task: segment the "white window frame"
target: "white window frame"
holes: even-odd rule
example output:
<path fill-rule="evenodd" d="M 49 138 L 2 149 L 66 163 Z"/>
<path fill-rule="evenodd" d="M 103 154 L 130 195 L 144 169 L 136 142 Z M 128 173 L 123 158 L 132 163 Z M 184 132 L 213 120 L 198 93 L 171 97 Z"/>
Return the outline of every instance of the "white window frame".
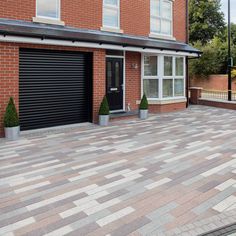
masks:
<path fill-rule="evenodd" d="M 162 15 L 158 16 L 153 16 L 151 13 L 152 9 L 151 11 L 151 1 L 153 0 L 150 0 L 150 33 L 153 35 L 168 37 L 173 37 L 173 0 L 159 0 L 160 2 L 160 13 L 161 15 L 163 11 L 162 10 L 163 1 L 166 1 L 170 2 L 171 6 L 171 16 L 170 20 L 169 18 L 162 17 Z M 171 30 L 170 34 L 166 34 L 162 32 L 162 20 L 170 21 L 171 25 L 171 29 L 169 30 Z M 160 32 L 156 32 L 152 31 L 151 24 L 152 26 L 152 19 L 155 19 L 157 23 L 159 20 L 160 24 Z"/>
<path fill-rule="evenodd" d="M 184 99 L 186 98 L 186 89 L 185 91 L 186 83 L 186 57 L 184 56 L 178 55 L 158 54 L 142 54 L 142 58 L 141 65 L 142 63 L 141 70 L 141 97 L 142 97 L 144 93 L 143 88 L 144 90 L 143 84 L 143 80 L 146 79 L 158 79 L 159 81 L 159 94 L 158 98 L 149 98 L 147 97 L 149 101 L 173 100 Z M 145 76 L 144 73 L 144 57 L 146 56 L 156 56 L 158 57 L 157 70 L 157 76 Z M 163 97 L 163 80 L 165 80 L 166 79 L 172 79 L 173 86 L 173 96 L 171 97 Z M 164 76 L 164 57 L 172 57 L 172 67 L 173 75 L 171 76 Z M 175 80 L 178 79 L 183 79 L 183 96 L 175 96 Z M 180 58 L 179 57 L 183 58 L 183 76 L 176 76 L 176 58 Z"/>
<path fill-rule="evenodd" d="M 103 0 L 103 21 L 102 25 L 103 23 L 103 28 L 113 29 L 118 30 L 120 30 L 120 0 L 117 0 L 118 4 L 117 6 L 111 5 L 112 4 L 107 4 L 106 5 L 105 0 Z M 116 10 L 118 13 L 118 25 L 117 27 L 106 25 L 104 23 L 104 19 L 105 9 L 112 10 Z"/>
<path fill-rule="evenodd" d="M 57 11 L 58 9 L 58 16 L 57 18 L 44 16 L 38 14 L 38 1 L 39 1 L 41 0 L 36 0 L 36 17 L 39 18 L 47 19 L 52 20 L 56 20 L 60 21 L 61 17 L 61 0 L 57 0 L 58 4 L 57 9 L 58 7 Z"/>

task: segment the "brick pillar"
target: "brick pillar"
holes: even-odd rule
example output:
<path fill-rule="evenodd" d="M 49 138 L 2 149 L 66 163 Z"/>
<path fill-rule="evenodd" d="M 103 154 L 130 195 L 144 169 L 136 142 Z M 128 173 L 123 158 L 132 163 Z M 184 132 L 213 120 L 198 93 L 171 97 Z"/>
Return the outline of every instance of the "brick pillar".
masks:
<path fill-rule="evenodd" d="M 11 96 L 14 98 L 16 105 L 18 109 L 19 95 L 19 50 L 18 46 L 14 46 L 13 44 L 1 43 L 0 44 L 0 137 L 3 137 L 4 133 L 3 126 L 3 118 L 8 101 Z"/>
<path fill-rule="evenodd" d="M 96 50 L 95 52 L 94 50 L 93 61 L 93 121 L 95 124 L 98 120 L 98 114 L 100 105 L 104 96 L 106 92 L 106 71 L 105 50 Z"/>
<path fill-rule="evenodd" d="M 198 104 L 198 101 L 200 97 L 201 99 L 202 89 L 201 87 L 200 87 L 191 87 L 190 90 L 190 103 L 193 104 Z"/>

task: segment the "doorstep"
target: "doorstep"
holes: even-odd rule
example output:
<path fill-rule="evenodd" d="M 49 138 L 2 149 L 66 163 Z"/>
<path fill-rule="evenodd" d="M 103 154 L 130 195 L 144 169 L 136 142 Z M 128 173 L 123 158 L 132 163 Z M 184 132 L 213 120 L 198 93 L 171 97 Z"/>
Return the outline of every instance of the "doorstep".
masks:
<path fill-rule="evenodd" d="M 133 111 L 121 112 L 115 113 L 111 113 L 110 115 L 110 119 L 111 121 L 115 121 L 119 120 L 128 119 L 137 118 L 139 113 L 139 111 L 137 110 Z"/>

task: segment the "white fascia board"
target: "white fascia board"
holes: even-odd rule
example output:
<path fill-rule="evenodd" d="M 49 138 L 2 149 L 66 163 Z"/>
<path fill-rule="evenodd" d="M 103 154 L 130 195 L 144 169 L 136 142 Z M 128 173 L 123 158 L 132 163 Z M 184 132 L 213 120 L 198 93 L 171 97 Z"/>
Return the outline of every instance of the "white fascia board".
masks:
<path fill-rule="evenodd" d="M 27 37 L 16 36 L 4 35 L 0 35 L 0 42 L 1 42 L 24 43 L 46 45 L 65 46 L 87 48 L 104 49 L 117 50 L 128 51 L 144 53 L 151 54 L 161 54 L 176 55 L 185 56 L 196 57 L 200 56 L 196 53 L 181 52 L 177 52 L 169 50 L 165 50 L 153 49 L 134 47 L 128 47 L 130 46 L 125 47 L 117 45 L 104 44 L 94 43 L 84 42 L 80 42 L 76 41 L 74 42 L 67 40 L 62 40 L 46 39 Z"/>

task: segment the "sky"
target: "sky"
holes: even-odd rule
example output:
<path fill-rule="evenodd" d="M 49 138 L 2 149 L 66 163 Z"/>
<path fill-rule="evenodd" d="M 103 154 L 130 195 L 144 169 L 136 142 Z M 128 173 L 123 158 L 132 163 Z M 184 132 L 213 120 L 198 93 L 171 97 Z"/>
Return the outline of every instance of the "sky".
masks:
<path fill-rule="evenodd" d="M 231 21 L 235 23 L 236 23 L 236 0 L 231 0 Z M 228 16 L 228 0 L 221 0 L 222 4 L 222 9 L 225 14 L 226 20 Z"/>

